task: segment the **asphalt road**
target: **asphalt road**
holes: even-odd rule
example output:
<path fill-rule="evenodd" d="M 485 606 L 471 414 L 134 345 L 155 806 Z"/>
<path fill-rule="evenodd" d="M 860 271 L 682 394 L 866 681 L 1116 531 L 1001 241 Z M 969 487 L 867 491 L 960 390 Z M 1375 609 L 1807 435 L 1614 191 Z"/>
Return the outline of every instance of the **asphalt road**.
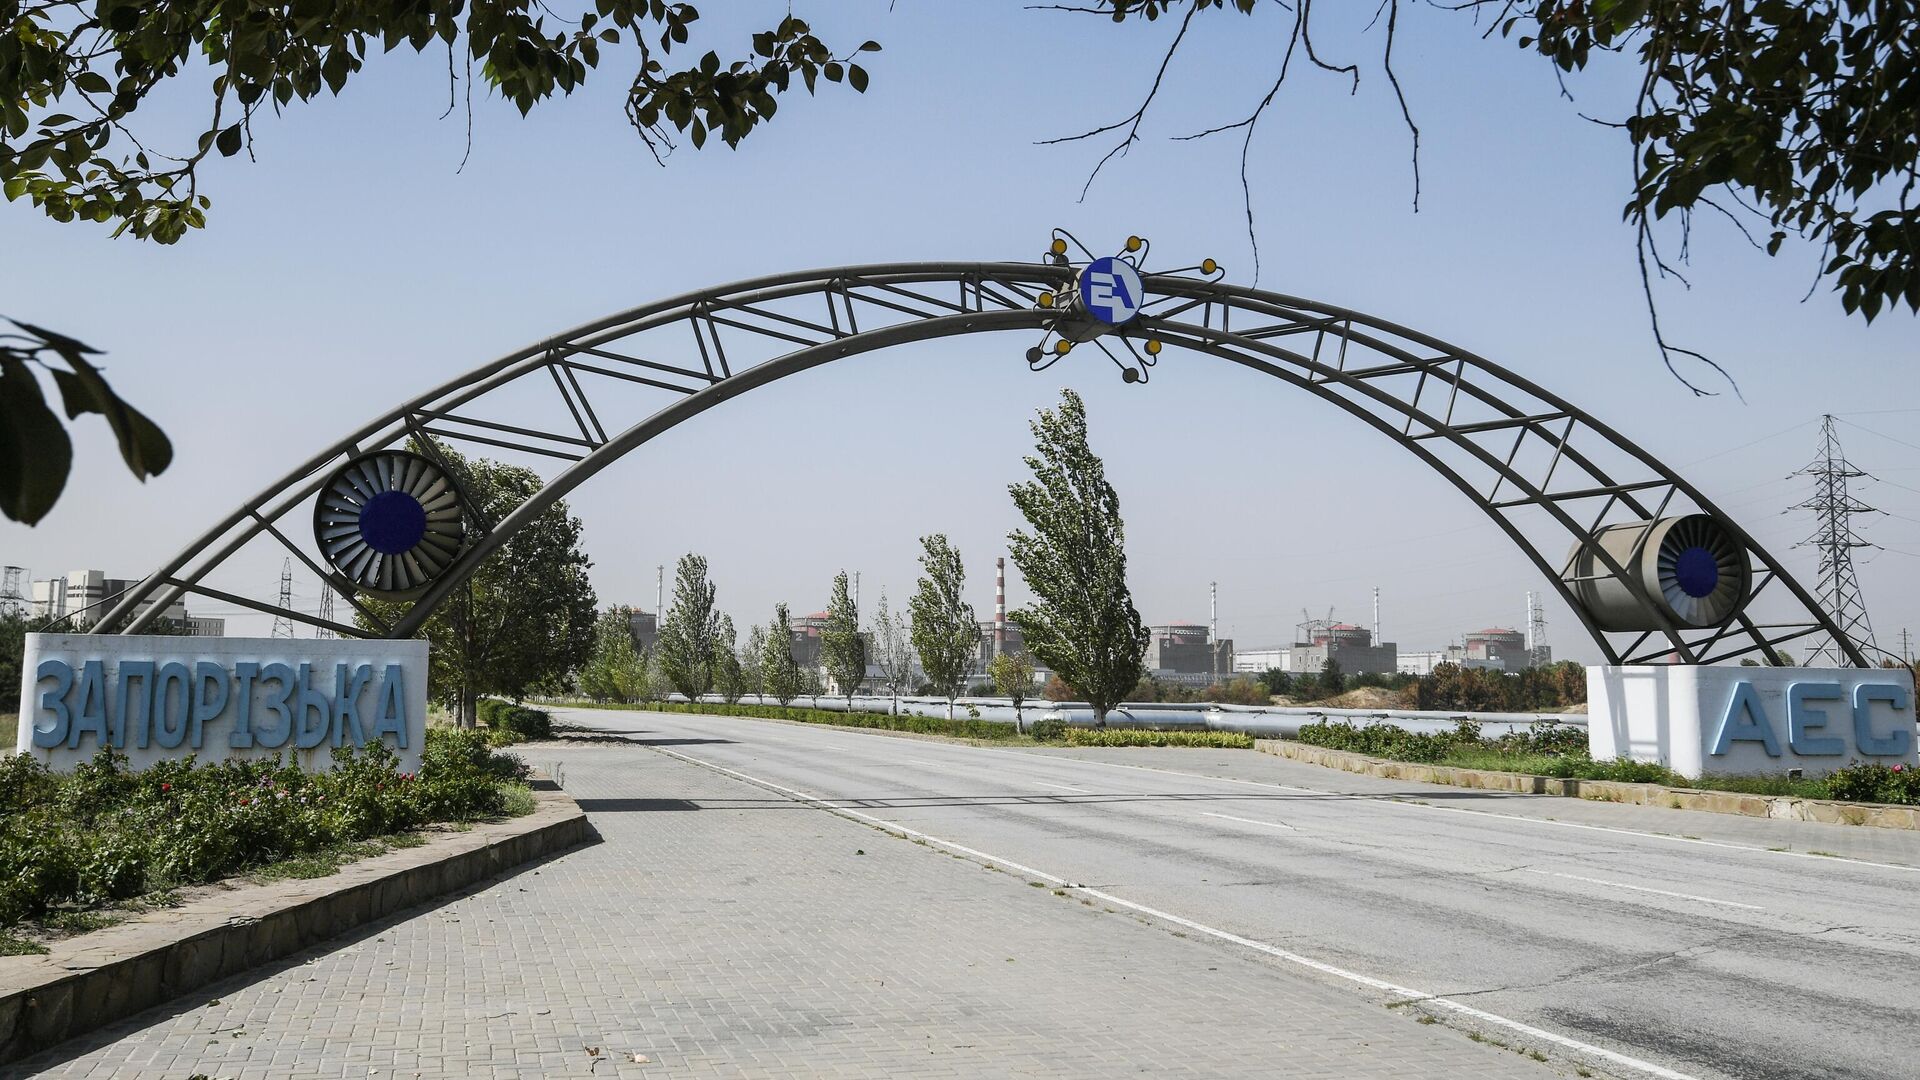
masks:
<path fill-rule="evenodd" d="M 785 798 L 913 831 L 917 837 L 1229 948 L 1247 949 L 1414 1005 L 1446 1022 L 1519 1044 L 1571 1049 L 1618 1075 L 1770 1080 L 1920 1076 L 1909 1038 L 1920 1028 L 1920 834 L 1486 793 L 1352 776 L 1249 751 L 1002 749 L 731 718 L 594 710 L 559 710 L 559 720 L 712 767 Z"/>

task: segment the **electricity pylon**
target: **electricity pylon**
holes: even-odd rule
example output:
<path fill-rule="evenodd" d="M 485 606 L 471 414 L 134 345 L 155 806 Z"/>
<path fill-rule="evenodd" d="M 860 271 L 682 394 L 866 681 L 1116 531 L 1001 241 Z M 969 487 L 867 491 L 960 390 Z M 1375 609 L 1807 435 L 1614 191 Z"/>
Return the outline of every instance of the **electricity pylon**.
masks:
<path fill-rule="evenodd" d="M 291 562 L 290 558 L 283 561 L 283 569 L 280 579 L 278 605 L 282 612 L 292 612 L 292 577 Z M 272 638 L 294 638 L 293 621 L 288 614 L 282 614 L 275 617 L 271 634 Z"/>
<path fill-rule="evenodd" d="M 1816 519 L 1816 532 L 1795 547 L 1814 547 L 1820 551 L 1820 581 L 1816 594 L 1837 627 L 1863 652 L 1877 650 L 1851 554 L 1854 548 L 1875 546 L 1859 537 L 1851 522 L 1855 515 L 1877 511 L 1848 492 L 1848 481 L 1870 475 L 1850 464 L 1839 444 L 1833 415 L 1823 416 L 1821 449 L 1813 462 L 1796 473 L 1814 478 L 1815 496 L 1792 509 L 1813 511 Z M 1849 660 L 1838 642 L 1827 640 L 1806 659 L 1806 667 L 1828 662 L 1833 666 L 1846 666 Z"/>

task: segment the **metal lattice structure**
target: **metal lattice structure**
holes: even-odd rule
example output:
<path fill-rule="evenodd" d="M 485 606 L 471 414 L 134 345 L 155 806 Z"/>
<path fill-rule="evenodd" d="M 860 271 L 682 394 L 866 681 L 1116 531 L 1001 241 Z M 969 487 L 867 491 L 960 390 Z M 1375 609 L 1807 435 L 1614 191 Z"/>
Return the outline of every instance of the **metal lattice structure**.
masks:
<path fill-rule="evenodd" d="M 1860 537 L 1852 525 L 1853 516 L 1878 511 L 1849 493 L 1849 481 L 1869 475 L 1853 466 L 1840 447 L 1833 415 L 1823 417 L 1821 450 L 1813 462 L 1798 472 L 1814 479 L 1814 496 L 1793 508 L 1812 512 L 1816 519 L 1816 532 L 1796 546 L 1816 548 L 1820 554 L 1820 581 L 1816 592 L 1826 611 L 1837 624 L 1845 640 L 1865 650 L 1878 651 L 1852 558 L 1853 549 L 1874 546 Z M 1830 638 L 1807 657 L 1808 666 L 1840 661 L 1839 638 Z"/>
<path fill-rule="evenodd" d="M 279 616 L 274 604 L 213 585 L 214 571 L 250 544 L 281 546 L 332 586 L 372 629 L 295 613 L 292 617 L 350 636 L 412 636 L 438 604 L 508 537 L 560 498 L 648 441 L 730 399 L 835 360 L 921 341 L 1011 331 L 1058 333 L 1077 273 L 1057 256 L 1043 263 L 921 263 L 870 265 L 770 276 L 666 299 L 599 320 L 508 354 L 376 418 L 302 464 L 240 507 L 126 594 L 99 625 L 137 633 L 146 624 L 142 601 L 200 595 Z M 1174 274 L 1144 274 L 1140 282 L 1153 301 L 1128 325 L 1097 329 L 1160 360 L 1214 356 L 1333 404 L 1404 448 L 1483 511 L 1572 607 L 1611 663 L 1708 663 L 1754 653 L 1771 660 L 1783 642 L 1824 634 L 1856 666 L 1866 662 L 1784 568 L 1686 481 L 1603 423 L 1515 373 L 1439 339 L 1354 311 L 1292 296 Z M 414 444 L 432 458 L 435 440 L 531 454 L 563 463 L 535 496 L 499 520 L 486 520 L 461 492 L 467 523 L 463 546 L 446 570 L 414 594 L 402 617 L 386 622 L 362 604 L 352 584 L 290 530 L 344 464 L 372 452 Z M 1698 629 L 1649 615 L 1655 629 L 1625 633 L 1600 627 L 1573 595 L 1583 582 L 1568 549 L 1594 548 L 1591 572 L 1629 578 L 1619 559 L 1594 543 L 1600 529 L 1684 512 L 1711 514 L 1743 546 L 1753 568 L 1746 594 L 1779 612 L 1764 623 L 1749 604 L 1723 625 Z"/>

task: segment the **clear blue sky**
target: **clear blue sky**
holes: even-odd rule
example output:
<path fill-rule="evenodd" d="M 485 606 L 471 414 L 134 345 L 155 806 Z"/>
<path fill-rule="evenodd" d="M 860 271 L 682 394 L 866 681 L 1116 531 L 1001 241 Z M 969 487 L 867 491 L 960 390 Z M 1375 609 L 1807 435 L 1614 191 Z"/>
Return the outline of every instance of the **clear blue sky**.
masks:
<path fill-rule="evenodd" d="M 633 54 L 610 52 L 590 90 L 520 115 L 482 91 L 474 95 L 472 156 L 463 172 L 464 114 L 447 117 L 445 56 L 379 55 L 344 95 L 256 122 L 258 163 L 233 158 L 205 170 L 211 227 L 170 249 L 107 238 L 105 228 L 49 223 L 22 205 L 0 206 L 0 312 L 68 330 L 109 351 L 115 385 L 168 428 L 178 451 L 173 469 L 143 487 L 124 473 L 97 418 L 84 421 L 70 494 L 38 529 L 0 523 L 0 559 L 43 575 L 86 566 L 135 577 L 316 448 L 399 400 L 521 345 L 591 318 L 690 288 L 788 269 L 901 259 L 1032 259 L 1058 224 L 1099 247 L 1147 234 L 1162 267 L 1218 257 L 1236 282 L 1251 278 L 1233 141 L 1167 138 L 1240 116 L 1266 87 L 1291 18 L 1278 7 L 1199 23 L 1135 146 L 1076 201 L 1101 144 L 1034 145 L 1122 117 L 1135 106 L 1173 29 L 990 4 L 796 2 L 828 40 L 881 39 L 870 91 L 794 98 L 738 151 L 685 149 L 657 168 L 620 113 Z M 1028 416 L 1066 384 L 1081 389 L 1128 518 L 1133 589 L 1149 622 L 1205 619 L 1208 581 L 1219 581 L 1221 626 L 1244 646 L 1283 643 L 1304 606 L 1365 622 L 1372 586 L 1382 587 L 1385 636 L 1407 648 L 1440 646 L 1467 629 L 1520 623 L 1524 590 L 1544 587 L 1489 523 L 1398 449 L 1313 399 L 1213 362 L 1163 363 L 1149 387 L 1123 387 L 1103 358 L 1083 353 L 1037 377 L 1020 360 L 1026 341 L 972 339 L 839 363 L 733 403 L 655 442 L 575 494 L 602 601 L 652 605 L 655 565 L 703 551 L 742 630 L 783 599 L 802 612 L 822 607 L 837 568 L 862 571 L 865 598 L 910 591 L 918 535 L 945 530 L 968 558 L 976 608 L 990 611 L 992 562 L 1015 519 L 1004 486 L 1019 476 Z M 1396 59 L 1423 134 L 1423 203 L 1412 212 L 1407 135 L 1375 65 L 1351 97 L 1342 78 L 1301 68 L 1263 123 L 1250 162 L 1267 287 L 1368 311 L 1467 347 L 1557 390 L 1674 462 L 1810 580 L 1814 554 L 1785 550 L 1812 522 L 1782 511 L 1809 491 L 1785 475 L 1811 458 L 1819 413 L 1847 413 L 1846 449 L 1879 477 L 1860 494 L 1896 515 L 1859 523 L 1894 552 L 1863 552 L 1861 576 L 1883 645 L 1920 620 L 1920 332 L 1904 311 L 1864 327 L 1820 289 L 1803 305 L 1816 253 L 1803 247 L 1766 260 L 1714 219 L 1695 230 L 1692 290 L 1660 289 L 1671 336 L 1726 363 L 1746 394 L 1697 400 L 1662 370 L 1647 333 L 1623 203 L 1629 152 L 1619 136 L 1576 115 L 1617 113 L 1631 85 L 1618 67 L 1569 80 L 1578 102 L 1563 101 L 1546 63 L 1480 33 L 1464 16 L 1409 4 Z M 712 4 L 696 45 L 733 53 L 784 4 Z M 1327 9 L 1316 40 L 1329 57 L 1378 54 L 1359 7 Z M 1570 613 L 1550 606 L 1550 639 L 1562 655 L 1593 659 Z M 272 594 L 279 556 L 236 564 L 224 582 Z M 199 114 L 181 99 L 154 110 L 163 127 Z M 311 610 L 317 583 L 300 574 L 295 596 Z M 265 621 L 238 617 L 233 632 L 264 632 Z"/>

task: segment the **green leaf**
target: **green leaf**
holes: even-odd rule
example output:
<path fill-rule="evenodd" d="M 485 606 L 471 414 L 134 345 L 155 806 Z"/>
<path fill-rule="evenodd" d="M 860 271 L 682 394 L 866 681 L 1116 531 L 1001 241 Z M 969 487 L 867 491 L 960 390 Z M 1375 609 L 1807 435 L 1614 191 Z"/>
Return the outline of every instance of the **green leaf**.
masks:
<path fill-rule="evenodd" d="M 849 65 L 847 74 L 849 85 L 858 92 L 864 93 L 869 85 L 869 77 L 867 72 L 858 65 Z"/>
<path fill-rule="evenodd" d="M 143 480 L 162 472 L 170 465 L 173 451 L 169 440 L 157 425 L 116 395 L 96 368 L 77 355 L 65 355 L 73 371 L 54 370 L 55 381 L 59 387 L 69 420 L 86 413 L 99 413 L 105 417 L 116 436 L 123 459 L 136 478 Z"/>
<path fill-rule="evenodd" d="M 47 406 L 40 385 L 25 362 L 16 355 L 0 354 L 0 513 L 29 525 L 39 522 L 58 500 L 71 468 L 72 444 L 56 415 Z"/>
<path fill-rule="evenodd" d="M 215 141 L 221 156 L 232 156 L 240 150 L 242 145 L 242 132 L 239 124 L 235 124 L 219 132 Z"/>

